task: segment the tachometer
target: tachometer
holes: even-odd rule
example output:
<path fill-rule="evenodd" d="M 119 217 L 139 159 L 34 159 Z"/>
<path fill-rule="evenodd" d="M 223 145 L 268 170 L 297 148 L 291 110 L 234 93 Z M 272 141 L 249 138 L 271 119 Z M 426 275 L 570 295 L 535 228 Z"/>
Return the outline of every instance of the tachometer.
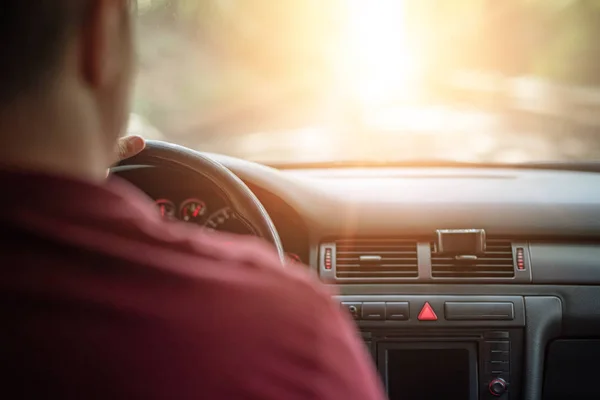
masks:
<path fill-rule="evenodd" d="M 180 212 L 180 217 L 183 221 L 187 222 L 191 222 L 200 223 L 205 214 L 206 214 L 207 208 L 205 203 L 199 200 L 195 199 L 189 199 L 182 204 Z"/>
<path fill-rule="evenodd" d="M 175 217 L 176 208 L 174 204 L 170 201 L 165 199 L 160 199 L 155 202 L 159 209 L 159 211 L 162 217 L 167 219 L 171 219 Z"/>
<path fill-rule="evenodd" d="M 230 208 L 226 207 L 216 212 L 210 216 L 205 224 L 205 227 L 211 230 L 220 231 L 244 235 L 251 235 L 255 234 L 252 228 L 243 220 Z"/>

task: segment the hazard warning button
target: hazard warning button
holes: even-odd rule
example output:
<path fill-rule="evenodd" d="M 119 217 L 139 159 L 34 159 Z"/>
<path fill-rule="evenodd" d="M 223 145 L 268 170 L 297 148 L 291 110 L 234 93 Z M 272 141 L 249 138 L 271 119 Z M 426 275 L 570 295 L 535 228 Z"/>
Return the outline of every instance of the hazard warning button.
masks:
<path fill-rule="evenodd" d="M 432 307 L 429 302 L 425 302 L 425 303 L 418 316 L 418 320 L 421 321 L 437 321 L 438 318 Z"/>

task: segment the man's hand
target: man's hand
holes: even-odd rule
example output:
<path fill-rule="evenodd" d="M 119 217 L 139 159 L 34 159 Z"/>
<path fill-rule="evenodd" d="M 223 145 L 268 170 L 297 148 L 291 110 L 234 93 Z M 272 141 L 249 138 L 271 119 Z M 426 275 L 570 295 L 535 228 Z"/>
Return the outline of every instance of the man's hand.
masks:
<path fill-rule="evenodd" d="M 134 156 L 138 154 L 145 149 L 145 141 L 142 137 L 138 136 L 128 136 L 119 139 L 118 144 L 118 162 Z"/>
<path fill-rule="evenodd" d="M 119 139 L 117 145 L 117 158 L 116 163 L 126 159 L 134 156 L 138 154 L 145 149 L 145 141 L 142 137 L 138 136 L 128 136 Z M 107 170 L 107 177 L 110 173 L 110 170 Z"/>

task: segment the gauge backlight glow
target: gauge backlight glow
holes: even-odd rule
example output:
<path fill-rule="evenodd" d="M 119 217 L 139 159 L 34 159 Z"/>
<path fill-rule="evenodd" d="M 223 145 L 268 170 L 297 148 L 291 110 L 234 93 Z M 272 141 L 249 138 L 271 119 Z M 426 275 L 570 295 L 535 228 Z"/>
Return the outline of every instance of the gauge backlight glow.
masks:
<path fill-rule="evenodd" d="M 159 199 L 155 202 L 159 210 L 161 216 L 166 219 L 171 219 L 175 217 L 176 208 L 174 204 L 174 203 L 169 200 L 165 199 Z"/>
<path fill-rule="evenodd" d="M 207 211 L 206 205 L 203 201 L 196 199 L 189 199 L 182 203 L 180 210 L 180 219 L 186 222 L 191 222 L 200 223 L 205 215 Z"/>

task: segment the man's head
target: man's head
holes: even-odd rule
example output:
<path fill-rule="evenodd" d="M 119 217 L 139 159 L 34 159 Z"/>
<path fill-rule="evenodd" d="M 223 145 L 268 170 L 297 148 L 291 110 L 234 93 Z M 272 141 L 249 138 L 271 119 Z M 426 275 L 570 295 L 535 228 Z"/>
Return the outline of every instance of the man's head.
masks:
<path fill-rule="evenodd" d="M 23 153 L 27 142 L 31 158 L 39 159 L 40 146 L 50 152 L 57 161 L 59 157 L 93 161 L 97 164 L 108 162 L 116 145 L 116 140 L 126 125 L 129 115 L 129 103 L 135 63 L 131 14 L 132 0 L 3 0 L 0 9 L 0 53 L 4 59 L 0 66 L 0 147 L 7 149 L 3 155 L 7 158 L 23 159 L 22 154 L 15 157 L 8 152 Z"/>

